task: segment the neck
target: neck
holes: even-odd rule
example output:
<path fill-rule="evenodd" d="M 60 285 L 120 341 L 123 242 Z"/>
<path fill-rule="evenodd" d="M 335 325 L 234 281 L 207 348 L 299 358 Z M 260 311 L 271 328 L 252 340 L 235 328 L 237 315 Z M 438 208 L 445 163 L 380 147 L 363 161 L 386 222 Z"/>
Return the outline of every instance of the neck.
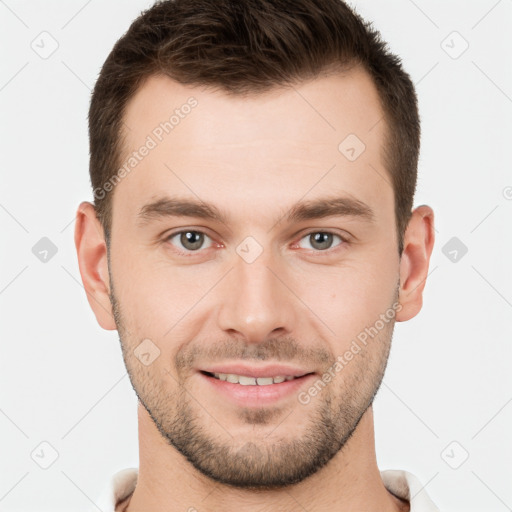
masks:
<path fill-rule="evenodd" d="M 251 512 L 264 509 L 291 512 L 301 508 L 310 511 L 378 510 L 384 512 L 409 510 L 408 504 L 391 494 L 384 486 L 376 463 L 372 407 L 366 411 L 353 434 L 342 449 L 329 463 L 316 473 L 298 484 L 277 490 L 260 491 L 236 489 L 213 481 L 200 473 L 173 447 L 164 440 L 141 404 L 138 408 L 139 434 L 139 453 L 140 463 L 137 485 L 125 511 L 138 512 L 149 510 L 156 512 L 200 511 L 209 512 L 220 510 L 227 512 Z"/>

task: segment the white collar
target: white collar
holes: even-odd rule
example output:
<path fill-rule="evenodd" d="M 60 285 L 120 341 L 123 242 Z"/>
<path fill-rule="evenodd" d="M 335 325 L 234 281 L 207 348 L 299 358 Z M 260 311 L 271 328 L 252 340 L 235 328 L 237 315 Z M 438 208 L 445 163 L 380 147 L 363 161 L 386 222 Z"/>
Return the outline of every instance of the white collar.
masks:
<path fill-rule="evenodd" d="M 387 490 L 398 497 L 406 500 L 410 502 L 410 512 L 439 512 L 438 508 L 430 499 L 420 481 L 412 474 L 406 471 L 400 470 L 385 470 L 380 472 L 382 480 Z M 104 490 L 99 499 L 97 504 L 103 512 L 115 512 L 116 505 L 133 493 L 137 482 L 138 474 L 138 468 L 128 468 L 117 472 L 111 478 L 108 486 Z"/>

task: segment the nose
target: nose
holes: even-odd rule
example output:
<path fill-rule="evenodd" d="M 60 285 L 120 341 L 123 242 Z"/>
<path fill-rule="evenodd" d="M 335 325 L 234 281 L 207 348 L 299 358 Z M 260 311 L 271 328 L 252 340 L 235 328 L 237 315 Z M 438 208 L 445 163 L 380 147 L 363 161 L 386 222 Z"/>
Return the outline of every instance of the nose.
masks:
<path fill-rule="evenodd" d="M 249 263 L 236 253 L 233 258 L 233 268 L 228 274 L 217 292 L 222 295 L 218 297 L 220 305 L 218 312 L 218 326 L 228 335 L 243 339 L 249 344 L 259 343 L 267 339 L 271 336 L 286 336 L 298 328 L 300 308 L 297 299 L 293 296 L 291 279 L 285 263 L 277 261 L 277 257 L 273 258 L 269 250 L 264 250 L 256 260 Z"/>

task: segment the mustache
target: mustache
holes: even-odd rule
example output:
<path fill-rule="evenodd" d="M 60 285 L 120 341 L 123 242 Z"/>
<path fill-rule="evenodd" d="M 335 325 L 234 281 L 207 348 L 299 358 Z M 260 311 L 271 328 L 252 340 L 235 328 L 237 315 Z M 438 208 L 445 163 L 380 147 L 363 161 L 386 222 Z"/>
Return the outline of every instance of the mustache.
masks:
<path fill-rule="evenodd" d="M 175 367 L 179 370 L 197 366 L 199 361 L 209 363 L 226 360 L 283 361 L 290 363 L 303 363 L 323 365 L 328 365 L 335 360 L 334 354 L 322 346 L 296 342 L 295 338 L 288 337 L 284 338 L 270 338 L 260 343 L 248 343 L 231 339 L 213 343 L 196 343 L 192 342 L 182 346 L 175 356 Z"/>

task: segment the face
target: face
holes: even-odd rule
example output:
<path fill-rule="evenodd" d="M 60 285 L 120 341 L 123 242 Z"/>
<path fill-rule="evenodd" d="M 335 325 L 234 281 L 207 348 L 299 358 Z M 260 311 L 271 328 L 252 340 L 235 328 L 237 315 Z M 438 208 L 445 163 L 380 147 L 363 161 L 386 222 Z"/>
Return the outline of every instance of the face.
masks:
<path fill-rule="evenodd" d="M 274 488 L 299 482 L 322 467 L 340 451 L 374 398 L 385 370 L 398 303 L 399 267 L 393 191 L 382 159 L 385 124 L 376 89 L 363 71 L 355 69 L 346 75 L 333 75 L 299 85 L 241 98 L 202 88 L 184 87 L 162 77 L 149 79 L 131 100 L 125 113 L 124 162 L 130 170 L 114 188 L 112 232 L 109 257 L 110 298 L 127 368 L 136 394 L 164 439 L 182 453 L 200 472 L 219 482 L 247 488 Z"/>

